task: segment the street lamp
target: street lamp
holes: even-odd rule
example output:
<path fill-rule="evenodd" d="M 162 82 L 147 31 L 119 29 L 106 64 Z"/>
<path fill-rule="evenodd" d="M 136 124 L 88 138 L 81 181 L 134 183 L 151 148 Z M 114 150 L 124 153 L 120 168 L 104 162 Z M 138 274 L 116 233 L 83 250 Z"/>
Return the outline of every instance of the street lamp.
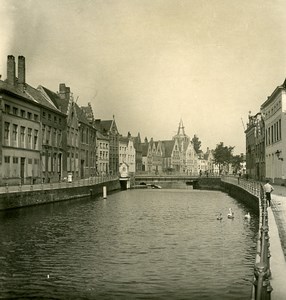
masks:
<path fill-rule="evenodd" d="M 281 150 L 277 150 L 275 153 L 278 159 L 282 161 L 283 161 L 283 158 L 281 157 L 280 156 L 282 152 Z"/>

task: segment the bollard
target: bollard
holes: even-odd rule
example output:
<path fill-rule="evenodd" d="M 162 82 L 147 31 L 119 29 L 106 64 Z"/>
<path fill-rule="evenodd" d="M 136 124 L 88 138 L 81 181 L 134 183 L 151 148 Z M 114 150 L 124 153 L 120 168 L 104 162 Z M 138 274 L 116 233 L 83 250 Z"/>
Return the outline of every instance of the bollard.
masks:
<path fill-rule="evenodd" d="M 22 185 L 20 181 L 19 186 L 19 190 L 21 193 L 22 189 Z"/>
<path fill-rule="evenodd" d="M 6 193 L 8 193 L 9 192 L 8 183 L 6 183 L 5 186 Z"/>
<path fill-rule="evenodd" d="M 106 199 L 107 197 L 107 191 L 106 186 L 103 186 L 103 198 Z"/>
<path fill-rule="evenodd" d="M 93 190 L 91 189 L 90 189 L 90 196 L 91 198 L 93 194 Z"/>

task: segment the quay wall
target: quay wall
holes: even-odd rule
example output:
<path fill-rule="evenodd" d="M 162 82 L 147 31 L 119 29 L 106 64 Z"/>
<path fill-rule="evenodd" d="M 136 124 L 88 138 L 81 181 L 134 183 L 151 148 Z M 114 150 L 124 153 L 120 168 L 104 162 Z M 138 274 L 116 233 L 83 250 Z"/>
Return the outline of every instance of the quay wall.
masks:
<path fill-rule="evenodd" d="M 222 190 L 232 197 L 241 202 L 252 208 L 259 214 L 260 205 L 259 202 L 259 198 L 241 187 L 233 184 L 222 181 L 221 180 L 221 184 Z"/>
<path fill-rule="evenodd" d="M 118 179 L 114 180 L 91 185 L 81 186 L 73 186 L 65 188 L 51 189 L 28 191 L 16 192 L 12 192 L 0 194 L 0 210 L 4 210 L 42 204 L 54 202 L 70 200 L 83 197 L 92 196 L 98 196 L 102 195 L 103 191 L 103 186 L 106 186 L 107 190 L 107 193 L 121 189 L 120 188 L 120 184 Z"/>

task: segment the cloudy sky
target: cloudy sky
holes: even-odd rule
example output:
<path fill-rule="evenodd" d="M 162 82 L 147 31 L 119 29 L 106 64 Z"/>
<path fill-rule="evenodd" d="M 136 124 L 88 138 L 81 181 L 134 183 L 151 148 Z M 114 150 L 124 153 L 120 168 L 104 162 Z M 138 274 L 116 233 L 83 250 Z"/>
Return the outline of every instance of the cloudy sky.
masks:
<path fill-rule="evenodd" d="M 96 118 L 109 119 L 114 115 L 120 132 L 125 136 L 129 130 L 134 135 L 140 132 L 142 139 L 146 136 L 156 140 L 171 139 L 175 133 L 181 117 L 184 123 L 186 133 L 192 137 L 195 133 L 202 142 L 202 149 L 213 148 L 221 141 L 230 146 L 235 146 L 235 153 L 245 152 L 245 140 L 243 122 L 246 126 L 248 112 L 257 113 L 261 105 L 278 85 L 282 84 L 286 76 L 286 0 L 102 0 L 0 0 L 1 33 L 0 58 L 0 72 L 2 79 L 6 79 L 6 66 L 7 54 L 26 56 L 27 82 L 36 87 L 41 84 L 54 91 L 58 91 L 58 85 L 63 82 L 70 87 L 79 104 L 84 105 L 91 101 Z"/>

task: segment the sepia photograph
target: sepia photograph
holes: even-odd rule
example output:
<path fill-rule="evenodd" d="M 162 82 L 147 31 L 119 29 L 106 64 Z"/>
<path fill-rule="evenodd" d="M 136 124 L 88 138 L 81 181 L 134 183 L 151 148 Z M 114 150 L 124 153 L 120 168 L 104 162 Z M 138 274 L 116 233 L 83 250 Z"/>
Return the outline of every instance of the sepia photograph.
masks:
<path fill-rule="evenodd" d="M 1 37 L 0 50 L 0 299 L 193 300 L 286 300 L 286 72 L 286 0 L 0 0 Z"/>

